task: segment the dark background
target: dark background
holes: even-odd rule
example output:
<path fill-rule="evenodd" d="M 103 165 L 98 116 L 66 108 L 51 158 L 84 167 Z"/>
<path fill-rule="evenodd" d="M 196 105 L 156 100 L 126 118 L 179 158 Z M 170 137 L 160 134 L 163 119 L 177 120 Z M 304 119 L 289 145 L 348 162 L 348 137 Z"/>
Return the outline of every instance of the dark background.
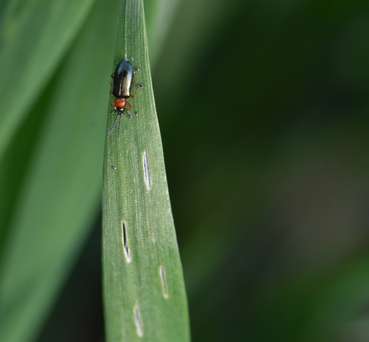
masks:
<path fill-rule="evenodd" d="M 369 159 L 368 148 L 369 100 L 369 4 L 365 1 L 290 0 L 208 1 L 191 0 L 180 3 L 173 22 L 153 63 L 153 79 L 167 168 L 169 186 L 188 293 L 193 341 L 322 341 L 357 342 L 369 340 Z M 103 341 L 103 328 L 101 286 L 101 216 L 96 212 L 96 222 L 40 336 L 40 341 Z"/>

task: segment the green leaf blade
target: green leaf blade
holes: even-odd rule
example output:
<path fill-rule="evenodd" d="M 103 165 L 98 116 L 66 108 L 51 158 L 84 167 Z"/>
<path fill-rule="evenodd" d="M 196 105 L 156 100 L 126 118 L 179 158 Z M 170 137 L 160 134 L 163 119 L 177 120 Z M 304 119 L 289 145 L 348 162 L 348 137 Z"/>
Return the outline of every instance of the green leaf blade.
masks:
<path fill-rule="evenodd" d="M 122 2 L 123 18 L 118 37 L 117 51 L 115 62 L 118 63 L 125 55 L 140 70 L 135 76 L 135 81 L 144 85 L 143 89 L 136 89 L 133 98 L 129 100 L 137 114 L 130 119 L 125 115 L 117 118 L 114 112 L 110 110 L 107 130 L 106 151 L 104 171 L 103 220 L 104 286 L 107 341 L 189 341 L 189 327 L 186 296 L 170 203 L 159 127 L 157 119 L 150 71 L 142 1 L 127 0 Z"/>

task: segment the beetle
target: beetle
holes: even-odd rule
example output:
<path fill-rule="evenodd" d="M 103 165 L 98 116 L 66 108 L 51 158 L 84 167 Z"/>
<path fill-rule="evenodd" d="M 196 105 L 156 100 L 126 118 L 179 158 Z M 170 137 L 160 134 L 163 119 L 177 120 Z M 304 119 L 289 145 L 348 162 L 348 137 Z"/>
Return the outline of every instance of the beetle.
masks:
<path fill-rule="evenodd" d="M 131 63 L 126 59 L 122 59 L 117 65 L 115 70 L 112 76 L 113 80 L 112 94 L 115 98 L 113 105 L 115 112 L 119 115 L 124 114 L 125 110 L 131 108 L 131 106 L 128 102 L 128 99 L 132 96 L 131 89 L 133 82 L 135 72 L 133 67 Z"/>

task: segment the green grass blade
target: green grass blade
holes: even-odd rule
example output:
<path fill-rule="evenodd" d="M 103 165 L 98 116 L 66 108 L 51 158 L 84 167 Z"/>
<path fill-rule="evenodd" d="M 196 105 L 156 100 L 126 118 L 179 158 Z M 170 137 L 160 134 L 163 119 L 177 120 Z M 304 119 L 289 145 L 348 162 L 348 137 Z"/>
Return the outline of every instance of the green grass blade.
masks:
<path fill-rule="evenodd" d="M 116 22 L 112 18 L 117 9 L 117 0 L 98 0 L 82 32 L 56 76 L 47 88 L 47 101 L 42 100 L 35 110 L 46 111 L 44 124 L 19 196 L 10 227 L 0 265 L 0 341 L 15 342 L 30 341 L 37 331 L 55 295 L 72 263 L 74 256 L 84 239 L 88 227 L 96 217 L 96 210 L 101 189 L 103 160 L 106 103 L 108 99 L 109 77 L 115 37 L 110 34 L 116 29 Z"/>
<path fill-rule="evenodd" d="M 103 214 L 103 243 L 104 289 L 107 341 L 177 341 L 189 341 L 189 327 L 185 289 L 168 192 L 160 133 L 156 113 L 150 71 L 143 5 L 142 0 L 127 0 L 122 2 L 122 14 L 115 59 L 116 64 L 126 54 L 140 71 L 135 76 L 136 82 L 145 85 L 142 89 L 134 90 L 135 96 L 129 101 L 139 114 L 130 119 L 126 116 L 116 118 L 118 122 L 114 124 L 116 115 L 111 109 L 109 113 L 104 168 Z"/>
<path fill-rule="evenodd" d="M 22 121 L 42 88 L 47 82 L 81 26 L 95 0 L 60 0 L 56 1 L 40 0 L 19 1 L 15 0 L 7 3 L 2 10 L 0 24 L 0 113 L 0 157 L 12 138 L 16 129 Z"/>

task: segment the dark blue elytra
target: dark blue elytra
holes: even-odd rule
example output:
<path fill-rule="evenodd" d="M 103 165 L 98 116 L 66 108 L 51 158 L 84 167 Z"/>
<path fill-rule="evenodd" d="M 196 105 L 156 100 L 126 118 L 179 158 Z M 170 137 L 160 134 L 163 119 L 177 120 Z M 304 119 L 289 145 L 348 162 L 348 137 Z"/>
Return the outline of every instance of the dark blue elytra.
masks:
<path fill-rule="evenodd" d="M 117 98 L 129 98 L 131 95 L 131 87 L 133 79 L 134 73 L 134 69 L 131 63 L 128 60 L 124 59 L 118 63 L 113 76 L 113 87 L 112 91 L 113 95 Z"/>

